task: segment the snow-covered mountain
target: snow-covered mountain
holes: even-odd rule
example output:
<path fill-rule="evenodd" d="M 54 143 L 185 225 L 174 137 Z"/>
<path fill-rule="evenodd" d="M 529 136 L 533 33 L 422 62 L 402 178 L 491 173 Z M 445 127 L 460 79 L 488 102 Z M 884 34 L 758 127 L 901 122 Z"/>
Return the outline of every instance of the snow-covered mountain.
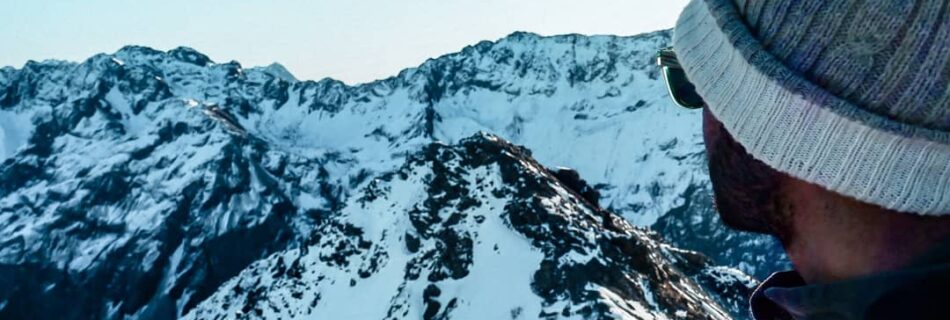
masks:
<path fill-rule="evenodd" d="M 669 43 L 668 31 L 628 37 L 570 35 L 550 37 L 518 32 L 495 42 L 483 42 L 404 71 L 388 79 L 352 86 L 334 80 L 298 81 L 281 65 L 246 69 L 236 62 L 218 63 L 187 47 L 164 52 L 134 45 L 78 63 L 53 61 L 29 62 L 20 69 L 0 68 L 0 284 L 0 317 L 73 318 L 157 318 L 184 315 L 211 296 L 223 297 L 221 284 L 236 282 L 280 256 L 314 264 L 326 262 L 301 252 L 317 244 L 312 231 L 322 229 L 352 237 L 328 222 L 383 228 L 378 225 L 345 220 L 366 212 L 353 205 L 378 178 L 405 169 L 437 140 L 453 145 L 482 130 L 528 148 L 540 164 L 575 168 L 600 196 L 598 205 L 636 225 L 653 228 L 677 247 L 702 251 L 718 264 L 731 265 L 758 276 L 784 263 L 774 243 L 765 238 L 724 230 L 711 210 L 698 113 L 671 106 L 651 60 L 656 49 Z M 646 303 L 643 310 L 675 315 L 673 309 Z M 650 263 L 673 265 L 676 259 L 650 248 L 660 257 Z M 397 240 L 396 235 L 366 234 L 375 243 Z M 420 199 L 391 199 L 386 204 L 410 206 Z M 421 190 L 417 181 L 401 182 L 409 190 Z M 392 212 L 390 219 L 408 219 L 407 212 Z M 539 243 L 519 247 L 525 250 L 542 250 Z M 401 251 L 391 251 L 391 257 L 412 258 Z M 361 251 L 349 259 L 361 260 L 367 253 Z M 571 301 L 577 307 L 594 299 Z M 335 275 L 348 275 L 348 269 L 340 268 Z"/>
<path fill-rule="evenodd" d="M 413 155 L 401 169 L 373 180 L 346 203 L 341 213 L 328 216 L 314 228 L 307 245 L 273 255 L 250 266 L 186 316 L 190 319 L 219 319 L 247 317 L 288 318 L 316 316 L 331 319 L 529 319 L 534 318 L 593 319 L 610 318 L 643 319 L 662 318 L 721 319 L 730 317 L 722 306 L 744 311 L 745 296 L 755 282 L 737 270 L 713 266 L 706 258 L 694 252 L 677 249 L 660 242 L 655 234 L 634 227 L 620 217 L 598 208 L 590 187 L 573 170 L 550 171 L 533 160 L 526 149 L 515 147 L 492 135 L 477 135 L 451 147 L 436 142 Z"/>

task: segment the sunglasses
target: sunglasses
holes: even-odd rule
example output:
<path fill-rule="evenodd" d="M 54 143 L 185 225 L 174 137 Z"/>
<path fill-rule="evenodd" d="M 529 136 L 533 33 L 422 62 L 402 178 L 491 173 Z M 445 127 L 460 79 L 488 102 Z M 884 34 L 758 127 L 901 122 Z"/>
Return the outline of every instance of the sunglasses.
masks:
<path fill-rule="evenodd" d="M 688 80 L 684 71 L 680 65 L 672 47 L 668 47 L 657 51 L 656 61 L 657 65 L 661 67 L 661 72 L 665 81 L 670 95 L 675 103 L 680 106 L 685 108 L 694 109 L 702 108 L 705 104 L 703 100 L 695 90 L 694 85 Z"/>

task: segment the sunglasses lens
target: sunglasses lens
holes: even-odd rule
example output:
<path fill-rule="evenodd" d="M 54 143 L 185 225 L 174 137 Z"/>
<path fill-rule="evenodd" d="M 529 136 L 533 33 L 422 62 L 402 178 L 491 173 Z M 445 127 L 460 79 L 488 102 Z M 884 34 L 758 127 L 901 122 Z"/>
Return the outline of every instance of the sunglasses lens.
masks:
<path fill-rule="evenodd" d="M 696 93 L 694 85 L 688 81 L 687 77 L 682 69 L 675 68 L 663 67 L 663 73 L 665 78 L 671 95 L 674 101 L 680 106 L 688 108 L 700 108 L 704 106 L 704 100 Z"/>

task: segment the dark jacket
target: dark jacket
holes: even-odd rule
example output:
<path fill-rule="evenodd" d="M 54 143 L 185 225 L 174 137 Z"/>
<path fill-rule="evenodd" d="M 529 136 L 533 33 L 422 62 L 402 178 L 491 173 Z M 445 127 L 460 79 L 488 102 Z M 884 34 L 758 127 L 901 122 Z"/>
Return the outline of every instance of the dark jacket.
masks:
<path fill-rule="evenodd" d="M 941 245 L 916 260 L 904 269 L 859 278 L 824 284 L 807 285 L 797 272 L 791 271 L 775 273 L 762 283 L 754 292 L 751 299 L 751 309 L 754 319 L 939 319 L 950 319 L 950 241 L 944 241 Z"/>

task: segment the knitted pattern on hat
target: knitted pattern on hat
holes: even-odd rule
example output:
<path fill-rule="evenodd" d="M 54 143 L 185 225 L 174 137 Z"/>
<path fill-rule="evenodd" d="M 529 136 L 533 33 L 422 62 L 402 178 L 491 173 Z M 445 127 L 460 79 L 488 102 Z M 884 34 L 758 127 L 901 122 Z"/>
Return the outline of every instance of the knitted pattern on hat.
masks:
<path fill-rule="evenodd" d="M 712 113 L 752 155 L 776 169 L 847 196 L 894 210 L 929 215 L 950 215 L 950 33 L 950 1 L 693 0 L 679 18 L 674 34 L 674 48 L 685 71 Z"/>

